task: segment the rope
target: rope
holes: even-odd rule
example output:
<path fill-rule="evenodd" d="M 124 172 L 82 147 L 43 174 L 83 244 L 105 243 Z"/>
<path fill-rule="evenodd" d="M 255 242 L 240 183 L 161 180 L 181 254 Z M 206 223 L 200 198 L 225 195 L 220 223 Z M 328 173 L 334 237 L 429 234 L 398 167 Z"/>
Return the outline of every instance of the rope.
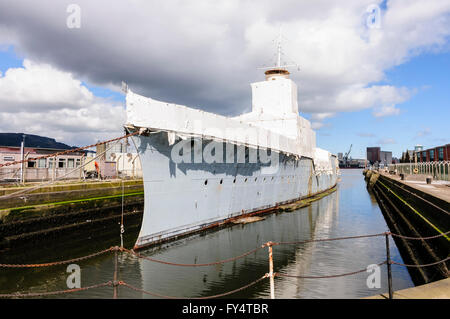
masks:
<path fill-rule="evenodd" d="M 179 297 L 162 295 L 160 294 L 144 290 L 133 286 L 125 282 L 121 281 L 119 281 L 119 285 L 122 285 L 136 291 L 156 297 L 158 297 L 168 299 L 196 299 L 198 300 L 211 299 L 225 296 L 230 295 L 243 290 L 251 286 L 252 286 L 266 278 L 268 278 L 268 274 L 265 274 L 265 275 L 258 279 L 246 285 L 231 291 L 215 295 L 202 297 L 193 297 L 191 298 Z"/>
<path fill-rule="evenodd" d="M 2 164 L 0 164 L 0 168 L 3 167 L 18 164 L 27 162 L 33 160 L 43 159 L 46 158 L 53 157 L 79 151 L 93 147 L 100 145 L 105 144 L 112 142 L 135 135 L 139 133 L 139 131 L 136 131 L 136 132 L 128 134 L 127 135 L 116 138 L 90 145 L 64 151 L 45 155 L 39 157 L 31 158 L 23 160 L 15 161 Z"/>
<path fill-rule="evenodd" d="M 392 264 L 394 264 L 407 267 L 414 267 L 419 268 L 424 267 L 431 266 L 446 262 L 446 261 L 450 260 L 450 256 L 448 256 L 448 257 L 440 261 L 428 264 L 417 265 L 405 264 L 400 263 L 393 261 L 389 262 Z"/>
<path fill-rule="evenodd" d="M 43 296 L 54 295 L 84 291 L 90 289 L 102 287 L 107 286 L 112 286 L 112 282 L 110 281 L 108 282 L 107 282 L 90 286 L 79 288 L 64 290 L 49 292 L 29 293 L 23 294 L 19 293 L 7 294 L 0 294 L 0 298 L 8 298 L 29 297 L 39 297 Z"/>
<path fill-rule="evenodd" d="M 117 249 L 116 247 L 112 247 L 92 254 L 81 257 L 63 261 L 51 262 L 47 263 L 35 264 L 0 264 L 0 268 L 31 268 L 44 267 L 48 267 L 58 265 L 67 264 L 79 261 L 84 260 L 98 256 L 107 252 L 109 252 L 113 251 Z"/>
<path fill-rule="evenodd" d="M 214 262 L 199 264 L 186 264 L 169 262 L 155 259 L 149 257 L 143 256 L 138 253 L 134 251 L 123 248 L 121 250 L 140 258 L 150 261 L 163 264 L 175 266 L 191 267 L 195 267 L 210 266 L 229 262 L 234 261 L 249 255 L 267 246 L 265 244 L 263 245 L 238 256 L 229 258 L 227 259 Z"/>
<path fill-rule="evenodd" d="M 287 277 L 296 278 L 315 279 L 331 278 L 347 276 L 352 275 L 363 272 L 365 272 L 368 270 L 365 268 L 363 269 L 352 272 L 341 274 L 335 275 L 315 276 L 301 276 L 291 275 L 279 273 L 275 273 L 274 276 Z M 380 266 L 387 263 L 387 261 L 384 261 L 376 265 Z"/>

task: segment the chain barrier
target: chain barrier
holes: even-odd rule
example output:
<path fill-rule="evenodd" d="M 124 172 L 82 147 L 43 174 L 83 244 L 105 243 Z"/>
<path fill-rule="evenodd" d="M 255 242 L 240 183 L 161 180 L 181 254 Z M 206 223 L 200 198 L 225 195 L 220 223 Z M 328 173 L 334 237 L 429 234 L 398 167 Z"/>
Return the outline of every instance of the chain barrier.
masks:
<path fill-rule="evenodd" d="M 211 266 L 225 263 L 237 260 L 256 252 L 261 249 L 267 247 L 268 245 L 275 246 L 285 244 L 301 244 L 313 242 L 318 242 L 342 240 L 380 236 L 391 235 L 408 239 L 424 239 L 422 240 L 432 239 L 443 236 L 450 233 L 450 231 L 445 233 L 434 236 L 426 237 L 409 237 L 387 232 L 378 234 L 354 236 L 309 240 L 294 242 L 268 242 L 256 248 L 246 252 L 238 256 L 218 261 L 207 263 L 198 264 L 178 263 L 171 262 L 155 259 L 141 255 L 133 250 L 115 246 L 89 255 L 69 260 L 37 264 L 0 264 L 0 268 L 21 268 L 44 267 L 65 264 L 83 260 L 98 256 L 107 252 L 116 251 L 114 250 L 122 251 L 135 256 L 139 258 L 158 263 L 175 266 L 188 267 L 194 267 Z"/>
<path fill-rule="evenodd" d="M 407 267 L 414 267 L 418 268 L 431 266 L 443 263 L 449 260 L 450 260 L 450 256 L 444 259 L 443 260 L 428 264 L 416 265 L 408 264 L 404 264 L 393 261 L 389 262 L 392 264 L 394 264 Z"/>
<path fill-rule="evenodd" d="M 300 241 L 292 242 L 273 242 L 272 244 L 273 246 L 277 245 L 290 244 L 301 244 L 313 242 L 333 241 L 340 240 L 354 239 L 363 238 L 375 237 L 384 236 L 387 234 L 391 234 L 387 232 L 383 232 L 385 233 L 371 234 L 373 235 L 367 235 L 351 236 L 334 238 L 318 239 Z"/>
<path fill-rule="evenodd" d="M 333 278 L 347 276 L 353 275 L 359 273 L 366 272 L 368 268 L 364 268 L 364 269 L 346 273 L 334 275 L 314 276 L 302 276 L 292 275 L 280 273 L 274 273 L 274 276 L 285 277 L 295 278 L 310 279 L 318 279 Z M 384 261 L 379 263 L 378 262 L 377 266 L 381 266 L 387 263 L 387 261 Z"/>
<path fill-rule="evenodd" d="M 47 263 L 35 264 L 0 264 L 0 268 L 30 268 L 47 267 L 59 265 L 68 264 L 92 258 L 103 254 L 109 252 L 113 251 L 117 249 L 116 247 L 111 247 L 109 248 L 101 251 L 88 255 L 81 257 L 63 261 L 51 262 Z"/>
<path fill-rule="evenodd" d="M 35 297 L 39 297 L 53 295 L 63 294 L 77 292 L 97 288 L 108 286 L 112 286 L 112 280 L 107 282 L 86 287 L 78 288 L 50 292 L 28 293 L 23 294 L 19 293 L 5 294 L 0 294 L 0 298 L 4 298 Z"/>
<path fill-rule="evenodd" d="M 122 250 L 139 258 L 140 258 L 153 262 L 169 265 L 173 266 L 192 267 L 212 266 L 214 265 L 221 264 L 237 260 L 249 255 L 267 246 L 267 244 L 263 245 L 238 256 L 229 258 L 227 259 L 214 262 L 199 264 L 185 264 L 169 262 L 155 259 L 149 257 L 143 256 L 132 250 L 124 249 L 122 249 Z"/>
<path fill-rule="evenodd" d="M 246 285 L 228 292 L 210 296 L 198 297 L 189 297 L 189 299 L 203 300 L 217 298 L 229 295 L 236 293 L 256 284 L 264 279 L 270 277 L 268 276 L 270 275 L 266 274 L 265 275 L 254 281 Z M 136 291 L 156 297 L 158 297 L 168 299 L 186 299 L 186 297 L 179 297 L 162 295 L 157 293 L 147 291 L 133 286 L 125 282 L 121 281 L 120 280 L 119 284 L 129 288 Z"/>
<path fill-rule="evenodd" d="M 390 233 L 389 234 L 393 236 L 405 239 L 412 240 L 423 240 L 434 239 L 440 237 L 445 236 L 450 234 L 450 231 L 447 231 L 447 232 L 439 234 L 439 235 L 432 236 L 426 237 L 411 237 L 398 234 Z"/>
<path fill-rule="evenodd" d="M 302 244 L 312 242 L 320 242 L 372 237 L 383 236 L 388 237 L 389 235 L 401 237 L 408 239 L 419 239 L 423 240 L 436 238 L 448 234 L 449 232 L 434 236 L 426 237 L 410 237 L 388 232 L 378 234 L 319 239 L 294 242 L 268 242 L 252 250 L 246 252 L 238 256 L 214 262 L 199 264 L 186 264 L 169 262 L 155 259 L 149 257 L 143 256 L 135 251 L 116 246 L 85 256 L 68 260 L 37 264 L 0 264 L 0 268 L 28 268 L 47 267 L 71 263 L 88 259 L 110 252 L 124 252 L 145 260 L 173 266 L 193 267 L 210 266 L 237 260 L 256 252 L 265 247 L 269 247 L 269 258 L 271 258 L 271 247 L 284 244 Z M 144 293 L 156 297 L 172 299 L 186 299 L 182 297 L 167 296 L 144 290 L 133 286 L 123 281 L 119 281 L 115 280 L 86 287 L 50 292 L 34 293 L 20 294 L 22 293 L 0 294 L 0 298 L 33 297 L 62 294 L 80 291 L 107 286 L 114 286 L 115 290 L 114 296 L 116 299 L 116 288 L 119 286 L 124 286 L 130 289 Z M 288 277 L 293 278 L 316 279 L 332 278 L 348 276 L 368 271 L 364 269 L 336 275 L 312 276 L 299 276 L 273 272 L 267 273 L 260 278 L 246 285 L 231 291 L 211 296 L 190 298 L 188 299 L 210 299 L 230 295 L 254 285 L 266 278 L 271 278 L 271 284 L 272 286 L 274 277 Z M 434 263 L 419 265 L 412 265 L 404 264 L 389 260 L 386 260 L 377 264 L 379 266 L 385 264 L 389 265 L 394 264 L 407 267 L 427 267 L 443 263 L 449 260 L 450 256 L 442 260 Z"/>

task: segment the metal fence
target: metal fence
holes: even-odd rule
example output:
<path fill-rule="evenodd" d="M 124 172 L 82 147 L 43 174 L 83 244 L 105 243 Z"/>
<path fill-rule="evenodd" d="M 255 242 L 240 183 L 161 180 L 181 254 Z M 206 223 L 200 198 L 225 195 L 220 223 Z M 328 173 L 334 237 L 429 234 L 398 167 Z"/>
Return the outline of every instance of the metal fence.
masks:
<path fill-rule="evenodd" d="M 87 172 L 80 167 L 80 169 L 70 168 L 25 168 L 22 173 L 21 168 L 0 167 L 0 182 L 4 183 L 13 182 L 21 182 L 21 178 L 23 173 L 23 182 L 39 182 L 61 180 L 82 180 L 94 178 L 97 179 L 119 178 L 123 179 L 136 178 L 142 178 L 142 170 L 136 169 L 114 170 L 112 175 L 98 177 L 97 175 L 88 174 Z"/>
<path fill-rule="evenodd" d="M 430 176 L 437 180 L 450 181 L 449 170 L 450 172 L 450 161 L 442 161 L 438 162 L 430 162 L 412 163 L 408 163 L 392 164 L 388 166 L 390 171 L 396 171 L 397 174 L 418 175 Z"/>

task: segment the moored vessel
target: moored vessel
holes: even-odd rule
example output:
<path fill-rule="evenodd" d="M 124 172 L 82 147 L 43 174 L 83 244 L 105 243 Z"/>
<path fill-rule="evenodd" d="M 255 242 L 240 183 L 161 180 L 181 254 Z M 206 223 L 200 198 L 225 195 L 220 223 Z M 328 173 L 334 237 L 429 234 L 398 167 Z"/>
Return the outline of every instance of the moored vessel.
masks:
<path fill-rule="evenodd" d="M 126 87 L 127 122 L 124 127 L 130 132 L 140 132 L 132 137 L 140 156 L 143 173 L 145 198 L 143 222 L 135 249 L 222 224 L 234 218 L 274 209 L 278 206 L 321 193 L 336 185 L 339 168 L 336 156 L 325 150 L 316 147 L 316 137 L 309 121 L 299 115 L 296 84 L 289 78 L 289 71 L 279 64 L 265 72 L 265 81 L 252 83 L 252 111 L 236 117 L 227 117 L 180 105 L 159 101 L 136 94 Z"/>

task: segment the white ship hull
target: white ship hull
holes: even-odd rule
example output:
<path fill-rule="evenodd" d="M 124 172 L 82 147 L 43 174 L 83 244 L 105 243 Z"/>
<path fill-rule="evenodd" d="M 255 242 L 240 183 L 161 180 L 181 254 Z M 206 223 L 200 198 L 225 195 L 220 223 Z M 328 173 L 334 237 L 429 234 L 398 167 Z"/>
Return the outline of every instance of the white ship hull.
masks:
<path fill-rule="evenodd" d="M 298 158 L 292 155 L 279 154 L 279 167 L 268 174 L 260 163 L 190 163 L 174 163 L 170 156 L 173 146 L 169 145 L 167 133 L 162 132 L 146 136 L 133 137 L 139 152 L 143 171 L 145 198 L 144 215 L 141 230 L 135 248 L 139 248 L 216 226 L 237 216 L 266 211 L 285 203 L 312 196 L 335 186 L 337 181 L 336 165 L 328 173 L 316 172 L 312 158 Z M 211 142 L 204 139 L 204 143 Z"/>
<path fill-rule="evenodd" d="M 181 105 L 159 101 L 136 94 L 127 89 L 127 122 L 125 126 L 129 132 L 139 132 L 132 137 L 139 153 L 143 172 L 145 199 L 142 227 L 135 248 L 139 248 L 219 225 L 235 217 L 273 209 L 282 204 L 291 202 L 317 194 L 335 186 L 337 182 L 338 169 L 336 157 L 328 152 L 316 147 L 316 137 L 309 121 L 298 115 L 297 85 L 287 77 L 289 73 L 283 69 L 266 70 L 266 81 L 252 83 L 252 111 L 233 118 L 226 117 Z"/>

